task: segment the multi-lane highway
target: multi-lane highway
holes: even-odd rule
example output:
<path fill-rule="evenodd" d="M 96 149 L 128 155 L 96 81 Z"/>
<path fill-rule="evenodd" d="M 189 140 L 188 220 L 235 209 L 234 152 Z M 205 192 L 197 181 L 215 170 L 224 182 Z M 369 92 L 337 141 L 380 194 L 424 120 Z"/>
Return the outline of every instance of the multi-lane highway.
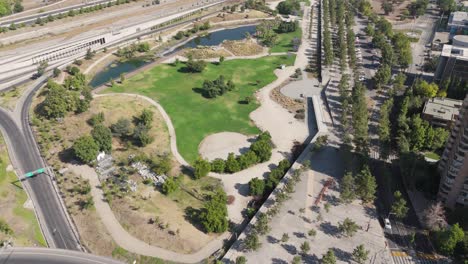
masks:
<path fill-rule="evenodd" d="M 39 18 L 46 18 L 50 15 L 54 16 L 59 14 L 63 14 L 68 12 L 71 10 L 78 10 L 81 8 L 92 7 L 101 4 L 106 4 L 109 2 L 114 2 L 117 0 L 99 0 L 95 1 L 91 1 L 86 3 L 80 4 L 75 5 L 53 10 L 25 16 L 17 18 L 8 19 L 8 17 L 0 20 L 0 26 L 7 27 L 13 23 L 18 24 L 22 23 L 27 24 L 33 24 Z"/>
<path fill-rule="evenodd" d="M 72 226 L 68 220 L 67 214 L 62 206 L 60 198 L 53 187 L 52 178 L 46 174 L 41 174 L 23 182 L 23 185 L 26 189 L 34 205 L 43 232 L 47 242 L 50 247 L 76 250 L 80 250 L 79 241 L 73 231 Z M 31 130 L 29 126 L 29 110 L 34 94 L 45 81 L 45 77 L 37 81 L 33 91 L 27 97 L 21 109 L 21 123 L 19 124 L 4 110 L 0 108 L 0 126 L 6 139 L 13 161 L 18 173 L 23 173 L 41 168 L 46 166 L 41 157 L 38 150 Z"/>
<path fill-rule="evenodd" d="M 3 264 L 74 264 L 119 264 L 123 263 L 112 259 L 80 252 L 56 249 L 38 248 L 10 248 L 8 249 L 0 249 L 0 263 Z"/>

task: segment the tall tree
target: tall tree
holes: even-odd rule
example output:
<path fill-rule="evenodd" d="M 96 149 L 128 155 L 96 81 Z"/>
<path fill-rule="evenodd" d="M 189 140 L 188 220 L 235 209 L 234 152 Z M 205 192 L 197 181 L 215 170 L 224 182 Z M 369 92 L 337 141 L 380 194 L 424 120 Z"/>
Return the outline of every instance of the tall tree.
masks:
<path fill-rule="evenodd" d="M 85 163 L 90 163 L 95 160 L 99 151 L 99 147 L 98 145 L 91 136 L 82 136 L 75 141 L 73 145 L 73 150 L 76 157 L 81 161 Z"/>
<path fill-rule="evenodd" d="M 341 182 L 340 189 L 340 200 L 345 203 L 351 203 L 356 197 L 356 188 L 354 178 L 351 172 L 347 172 L 344 176 Z"/>
<path fill-rule="evenodd" d="M 368 155 L 369 148 L 368 143 L 368 113 L 366 100 L 364 91 L 364 87 L 361 83 L 357 82 L 353 90 L 353 94 L 352 115 L 353 119 L 354 139 L 354 143 L 356 147 L 356 152 L 364 155 Z"/>
<path fill-rule="evenodd" d="M 391 207 L 391 211 L 397 218 L 402 219 L 406 217 L 409 209 L 407 206 L 407 202 L 403 197 L 400 191 L 396 191 L 394 194 L 394 201 Z"/>
<path fill-rule="evenodd" d="M 364 245 L 362 244 L 360 244 L 354 249 L 352 255 L 354 260 L 359 264 L 364 264 L 368 258 L 370 251 L 365 249 Z"/>
<path fill-rule="evenodd" d="M 336 264 L 336 257 L 333 250 L 332 249 L 328 249 L 326 253 L 323 256 L 321 260 L 321 263 L 324 264 Z"/>
<path fill-rule="evenodd" d="M 357 176 L 356 179 L 356 193 L 363 201 L 367 203 L 369 202 L 373 202 L 375 198 L 376 188 L 377 190 L 377 184 L 375 178 L 371 173 L 369 167 L 366 165 Z"/>

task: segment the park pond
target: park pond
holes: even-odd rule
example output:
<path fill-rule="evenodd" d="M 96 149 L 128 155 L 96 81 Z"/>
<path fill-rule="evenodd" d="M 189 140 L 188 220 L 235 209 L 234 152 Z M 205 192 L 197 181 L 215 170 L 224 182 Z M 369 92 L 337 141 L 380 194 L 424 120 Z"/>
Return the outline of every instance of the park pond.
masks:
<path fill-rule="evenodd" d="M 173 48 L 169 49 L 162 53 L 165 57 L 173 54 L 176 52 L 186 48 L 193 48 L 199 46 L 215 46 L 219 45 L 226 40 L 240 40 L 245 38 L 247 33 L 253 35 L 256 29 L 256 25 L 248 25 L 250 26 L 245 26 L 227 29 L 223 29 L 208 33 L 202 36 L 198 36 Z M 121 62 L 112 62 L 101 71 L 96 74 L 90 82 L 90 86 L 94 88 L 98 87 L 108 82 L 109 80 L 118 78 L 121 74 L 131 72 L 154 61 L 151 60 L 147 60 L 134 59 Z"/>

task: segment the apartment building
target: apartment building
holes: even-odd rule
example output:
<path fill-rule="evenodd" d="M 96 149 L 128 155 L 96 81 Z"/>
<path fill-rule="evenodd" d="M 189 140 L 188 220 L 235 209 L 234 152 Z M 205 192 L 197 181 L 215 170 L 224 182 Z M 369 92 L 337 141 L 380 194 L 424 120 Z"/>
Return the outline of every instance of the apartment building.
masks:
<path fill-rule="evenodd" d="M 438 197 L 447 207 L 452 208 L 462 206 L 468 207 L 468 134 L 468 94 L 464 100 L 458 117 L 453 127 L 445 149 L 440 161 L 438 169 L 441 174 L 441 181 L 440 183 Z"/>

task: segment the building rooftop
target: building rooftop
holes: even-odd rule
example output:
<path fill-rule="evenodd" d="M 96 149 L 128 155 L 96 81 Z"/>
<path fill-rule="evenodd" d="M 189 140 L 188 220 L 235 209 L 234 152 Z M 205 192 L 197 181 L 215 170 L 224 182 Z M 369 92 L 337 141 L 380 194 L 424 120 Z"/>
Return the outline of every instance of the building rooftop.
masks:
<path fill-rule="evenodd" d="M 434 38 L 433 39 L 433 43 L 437 43 L 444 44 L 449 42 L 449 32 L 435 32 Z"/>
<path fill-rule="evenodd" d="M 463 59 L 468 60 L 468 47 L 455 46 L 451 45 L 445 44 L 442 49 L 442 51 L 441 56 L 448 57 L 456 57 L 459 59 Z"/>
<path fill-rule="evenodd" d="M 435 97 L 428 100 L 424 107 L 423 114 L 428 115 L 435 117 L 439 119 L 450 121 L 455 119 L 455 118 L 459 113 L 459 109 L 464 101 L 446 98 Z"/>
<path fill-rule="evenodd" d="M 454 25 L 463 25 L 468 26 L 468 12 L 458 11 L 456 12 L 452 12 L 449 18 L 448 24 L 449 26 Z"/>

